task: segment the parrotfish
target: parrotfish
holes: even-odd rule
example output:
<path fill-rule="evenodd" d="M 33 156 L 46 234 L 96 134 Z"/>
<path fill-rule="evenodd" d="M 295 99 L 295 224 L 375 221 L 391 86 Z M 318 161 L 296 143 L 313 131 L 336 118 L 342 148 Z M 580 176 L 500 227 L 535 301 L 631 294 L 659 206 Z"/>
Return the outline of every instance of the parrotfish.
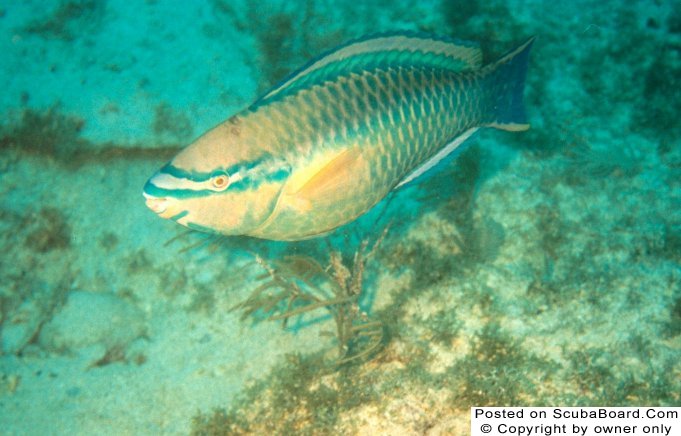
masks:
<path fill-rule="evenodd" d="M 372 36 L 345 44 L 312 61 L 288 77 L 248 107 L 206 133 L 182 151 L 148 180 L 143 190 L 147 206 L 160 216 L 196 230 L 227 235 L 246 235 L 265 239 L 293 241 L 324 235 L 364 214 L 395 189 L 405 185 L 433 167 L 483 126 L 512 131 L 528 129 L 523 104 L 523 91 L 532 37 L 491 64 L 483 66 L 481 49 L 475 44 L 441 37 L 411 33 Z"/>

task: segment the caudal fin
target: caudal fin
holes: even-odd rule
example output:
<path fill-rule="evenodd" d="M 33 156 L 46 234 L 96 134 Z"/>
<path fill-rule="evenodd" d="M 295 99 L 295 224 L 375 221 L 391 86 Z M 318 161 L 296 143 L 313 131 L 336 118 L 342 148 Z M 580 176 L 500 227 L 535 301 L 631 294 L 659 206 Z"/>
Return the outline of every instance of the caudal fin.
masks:
<path fill-rule="evenodd" d="M 523 94 L 530 49 L 535 38 L 533 36 L 520 46 L 509 52 L 494 63 L 485 67 L 486 73 L 486 84 L 490 93 L 490 118 L 486 126 L 511 131 L 519 131 L 526 130 L 530 127 L 527 121 L 523 101 Z"/>

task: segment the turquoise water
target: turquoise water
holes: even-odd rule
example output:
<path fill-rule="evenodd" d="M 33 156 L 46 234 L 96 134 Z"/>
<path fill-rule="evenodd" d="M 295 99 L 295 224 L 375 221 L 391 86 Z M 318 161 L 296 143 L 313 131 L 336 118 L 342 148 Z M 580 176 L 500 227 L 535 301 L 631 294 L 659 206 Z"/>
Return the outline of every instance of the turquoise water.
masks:
<path fill-rule="evenodd" d="M 501 405 L 681 405 L 681 95 L 681 15 L 671 1 L 593 2 L 492 1 L 294 2 L 140 2 L 74 0 L 0 4 L 1 83 L 0 172 L 0 434 L 294 434 L 410 434 L 421 433 L 468 434 L 470 406 Z M 196 137 L 252 102 L 274 83 L 321 52 L 364 34 L 395 30 L 427 32 L 481 43 L 486 63 L 535 34 L 524 99 L 531 130 L 515 133 L 486 129 L 477 133 L 455 157 L 421 180 L 401 190 L 359 220 L 326 237 L 291 244 L 240 237 L 212 238 L 160 219 L 146 208 L 140 190 L 150 175 Z"/>

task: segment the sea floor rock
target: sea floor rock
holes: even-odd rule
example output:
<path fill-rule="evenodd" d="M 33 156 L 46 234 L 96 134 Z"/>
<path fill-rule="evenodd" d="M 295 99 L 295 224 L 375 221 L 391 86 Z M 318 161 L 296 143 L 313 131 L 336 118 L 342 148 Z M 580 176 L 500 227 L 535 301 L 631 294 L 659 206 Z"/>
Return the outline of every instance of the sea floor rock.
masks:
<path fill-rule="evenodd" d="M 44 316 L 41 309 L 40 305 L 33 300 L 28 300 L 21 304 L 8 319 L 3 321 L 0 331 L 0 343 L 2 354 L 15 354 L 21 351 L 29 342 L 34 336 L 40 326 L 41 321 Z"/>

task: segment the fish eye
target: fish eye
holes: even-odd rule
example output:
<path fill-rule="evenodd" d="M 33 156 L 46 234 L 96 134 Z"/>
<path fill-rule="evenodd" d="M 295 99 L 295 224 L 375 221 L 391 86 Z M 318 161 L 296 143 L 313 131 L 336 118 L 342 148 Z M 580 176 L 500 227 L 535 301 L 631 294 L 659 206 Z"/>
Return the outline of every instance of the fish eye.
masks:
<path fill-rule="evenodd" d="M 229 182 L 229 176 L 226 174 L 221 174 L 214 176 L 211 180 L 212 186 L 217 190 L 223 190 L 228 186 Z"/>

